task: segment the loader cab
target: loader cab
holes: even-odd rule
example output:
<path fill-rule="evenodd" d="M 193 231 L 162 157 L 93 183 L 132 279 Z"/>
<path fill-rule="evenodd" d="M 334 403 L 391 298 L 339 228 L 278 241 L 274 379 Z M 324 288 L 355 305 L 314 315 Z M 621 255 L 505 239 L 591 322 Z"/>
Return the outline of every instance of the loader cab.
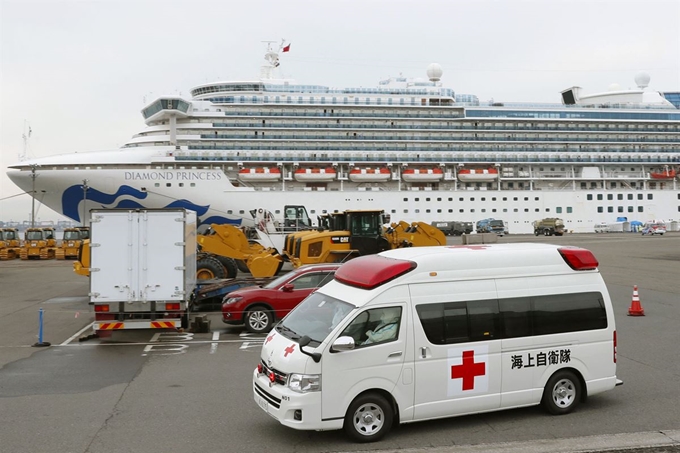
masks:
<path fill-rule="evenodd" d="M 300 205 L 286 205 L 284 209 L 284 231 L 288 232 L 308 229 L 312 228 L 312 224 L 305 207 Z"/>
<path fill-rule="evenodd" d="M 383 236 L 384 211 L 346 211 L 346 218 L 350 239 L 350 248 L 358 251 L 360 255 L 374 254 L 391 248 L 389 243 Z"/>
<path fill-rule="evenodd" d="M 318 231 L 344 231 L 347 229 L 346 224 L 346 216 L 345 212 L 334 212 L 332 213 L 328 213 L 317 216 L 318 222 Z"/>

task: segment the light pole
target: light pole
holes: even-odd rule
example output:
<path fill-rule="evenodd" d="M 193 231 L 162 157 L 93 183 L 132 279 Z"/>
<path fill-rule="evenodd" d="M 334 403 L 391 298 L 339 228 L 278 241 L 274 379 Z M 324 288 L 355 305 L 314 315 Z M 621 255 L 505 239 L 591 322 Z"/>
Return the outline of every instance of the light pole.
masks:
<path fill-rule="evenodd" d="M 35 227 L 35 198 L 36 194 L 35 185 L 35 181 L 38 176 L 36 172 L 37 164 L 32 164 L 31 167 L 32 190 L 31 193 L 32 198 L 31 221 L 31 227 Z"/>
<path fill-rule="evenodd" d="M 89 188 L 87 184 L 88 183 L 88 179 L 83 179 L 83 212 L 82 216 L 81 221 L 82 226 L 87 226 L 86 223 L 86 204 L 87 196 L 86 196 L 88 188 Z"/>

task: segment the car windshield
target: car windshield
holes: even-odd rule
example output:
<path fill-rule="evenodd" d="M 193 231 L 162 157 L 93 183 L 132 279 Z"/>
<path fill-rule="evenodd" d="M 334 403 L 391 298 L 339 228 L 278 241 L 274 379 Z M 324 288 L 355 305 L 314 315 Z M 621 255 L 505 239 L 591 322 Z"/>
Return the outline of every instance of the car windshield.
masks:
<path fill-rule="evenodd" d="M 269 289 L 273 289 L 282 284 L 286 281 L 290 279 L 292 273 L 287 273 L 283 275 L 276 278 L 263 286 L 263 288 Z"/>
<path fill-rule="evenodd" d="M 306 335 L 311 339 L 313 343 L 321 343 L 328 335 L 355 307 L 351 304 L 315 291 L 289 313 L 277 326 L 276 330 L 288 338 L 296 340 Z"/>

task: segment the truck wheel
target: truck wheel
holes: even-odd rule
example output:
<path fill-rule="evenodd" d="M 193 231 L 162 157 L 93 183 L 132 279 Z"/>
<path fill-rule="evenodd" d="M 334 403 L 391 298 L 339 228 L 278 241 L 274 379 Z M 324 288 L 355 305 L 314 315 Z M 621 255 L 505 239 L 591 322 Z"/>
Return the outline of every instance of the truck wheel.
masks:
<path fill-rule="evenodd" d="M 572 371 L 557 371 L 548 381 L 544 390 L 542 400 L 542 404 L 545 409 L 552 414 L 557 415 L 561 415 L 569 413 L 577 406 L 581 399 L 581 384 L 579 380 Z"/>
<path fill-rule="evenodd" d="M 538 236 L 539 235 L 539 231 L 537 230 L 535 230 L 535 236 Z"/>
<path fill-rule="evenodd" d="M 244 316 L 245 326 L 248 331 L 254 333 L 266 333 L 270 331 L 273 323 L 273 314 L 263 306 L 257 306 L 248 310 Z"/>
<path fill-rule="evenodd" d="M 374 442 L 383 438 L 389 431 L 391 427 L 393 418 L 392 408 L 387 400 L 382 396 L 376 393 L 367 393 L 356 398 L 349 407 L 344 419 L 344 429 L 347 435 L 353 440 L 357 442 Z"/>
<path fill-rule="evenodd" d="M 204 256 L 196 262 L 196 280 L 204 280 L 226 278 L 226 271 L 224 267 L 215 257 L 209 256 Z"/>
<path fill-rule="evenodd" d="M 232 258 L 221 256 L 215 255 L 215 258 L 221 263 L 224 268 L 226 272 L 226 278 L 235 278 L 238 273 L 238 267 L 236 261 Z M 250 272 L 247 269 L 246 272 Z"/>

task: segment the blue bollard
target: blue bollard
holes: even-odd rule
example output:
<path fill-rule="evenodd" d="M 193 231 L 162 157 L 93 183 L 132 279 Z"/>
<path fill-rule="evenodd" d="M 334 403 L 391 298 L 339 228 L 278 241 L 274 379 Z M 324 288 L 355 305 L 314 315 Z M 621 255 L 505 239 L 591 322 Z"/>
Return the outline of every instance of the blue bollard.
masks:
<path fill-rule="evenodd" d="M 43 347 L 50 346 L 52 345 L 48 342 L 43 342 L 43 327 L 44 309 L 40 307 L 39 312 L 39 325 L 38 342 L 33 345 L 35 347 Z"/>

